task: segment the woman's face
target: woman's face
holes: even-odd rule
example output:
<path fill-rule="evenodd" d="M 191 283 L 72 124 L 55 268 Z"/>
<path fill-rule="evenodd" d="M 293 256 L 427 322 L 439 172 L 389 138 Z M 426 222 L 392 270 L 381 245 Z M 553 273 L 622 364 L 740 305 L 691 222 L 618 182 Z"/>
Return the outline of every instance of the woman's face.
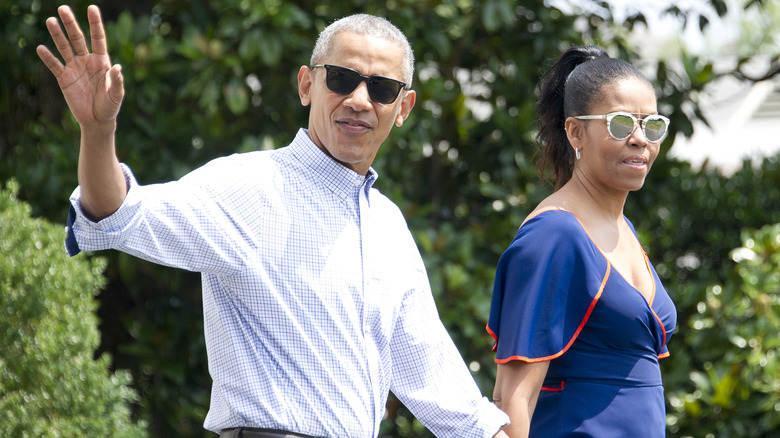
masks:
<path fill-rule="evenodd" d="M 608 132 L 606 120 L 577 120 L 569 118 L 566 124 L 571 144 L 575 149 L 579 149 L 581 158 L 575 162 L 574 174 L 578 173 L 590 183 L 606 191 L 615 192 L 626 192 L 640 189 L 660 149 L 660 143 L 648 142 L 640 125 L 626 140 L 615 140 Z M 618 111 L 631 113 L 641 121 L 643 114 L 657 114 L 656 96 L 650 84 L 641 79 L 631 77 L 616 80 L 604 86 L 601 91 L 602 99 L 591 106 L 589 115 L 603 115 Z"/>

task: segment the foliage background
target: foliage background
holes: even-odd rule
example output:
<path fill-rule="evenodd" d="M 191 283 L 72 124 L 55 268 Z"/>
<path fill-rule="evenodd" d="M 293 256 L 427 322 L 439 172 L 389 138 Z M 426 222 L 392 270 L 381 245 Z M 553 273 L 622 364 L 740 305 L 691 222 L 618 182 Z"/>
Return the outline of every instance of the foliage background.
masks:
<path fill-rule="evenodd" d="M 137 400 L 135 392 L 129 387 L 131 377 L 127 371 L 109 372 L 110 358 L 105 355 L 96 360 L 93 356 L 100 340 L 95 313 L 97 305 L 95 297 L 105 282 L 102 272 L 106 261 L 99 258 L 69 258 L 62 251 L 63 228 L 38 218 L 30 218 L 30 206 L 16 199 L 18 184 L 12 180 L 0 189 L 0 285 L 0 343 L 3 353 L 0 357 L 0 435 L 8 437 L 105 436 L 129 438 L 146 436 L 143 423 L 137 424 L 131 419 L 130 404 Z"/>
<path fill-rule="evenodd" d="M 490 396 L 495 373 L 490 338 L 485 332 L 495 264 L 523 218 L 551 189 L 538 181 L 533 166 L 535 85 L 541 72 L 566 46 L 595 43 L 641 67 L 658 87 L 661 111 L 672 119 L 672 133 L 663 144 L 664 156 L 677 135 L 691 135 L 692 121 L 703 117 L 696 103 L 705 86 L 727 72 L 715 72 L 711 62 L 682 51 L 672 63 L 641 60 L 628 40 L 629 31 L 647 21 L 640 14 L 616 24 L 609 3 L 593 2 L 602 12 L 587 16 L 568 15 L 540 1 L 394 0 L 379 3 L 356 0 L 321 2 L 269 0 L 141 0 L 133 2 L 96 1 L 104 15 L 113 62 L 123 64 L 127 93 L 119 119 L 118 154 L 144 184 L 175 179 L 216 156 L 286 145 L 308 118 L 295 93 L 297 67 L 307 63 L 315 36 L 330 21 L 355 11 L 384 15 L 407 33 L 417 57 L 415 82 L 419 100 L 407 124 L 393 132 L 374 163 L 381 176 L 376 186 L 402 208 L 424 256 L 441 316 L 484 393 Z M 776 156 L 765 160 L 758 170 L 747 165 L 731 177 L 661 156 L 643 190 L 631 195 L 625 209 L 679 310 L 679 328 L 670 345 L 672 356 L 662 362 L 668 396 L 668 436 L 765 436 L 780 423 L 780 393 L 776 363 L 778 298 L 776 248 L 764 243 L 754 261 L 735 264 L 731 250 L 778 234 L 764 225 L 780 223 L 780 165 Z M 210 391 L 203 339 L 199 276 L 160 267 L 107 251 L 106 285 L 98 298 L 101 340 L 97 354 L 110 353 L 114 368 L 130 371 L 139 399 L 132 414 L 147 423 L 150 436 L 214 436 L 202 429 Z M 45 18 L 56 14 L 56 3 L 49 0 L 18 0 L 0 3 L 0 168 L 0 182 L 14 176 L 20 183 L 19 197 L 32 204 L 33 214 L 63 224 L 69 195 L 76 184 L 78 130 L 53 79 L 34 53 L 36 44 L 52 45 L 44 25 Z M 391 399 L 381 434 L 398 437 L 430 436 L 397 401 Z M 706 28 L 707 16 L 673 6 L 667 13 Z M 87 1 L 70 2 L 85 30 Z M 713 14 L 725 15 L 727 4 L 720 0 L 705 2 Z M 779 48 L 770 41 L 768 50 L 776 73 Z M 746 9 L 761 9 L 774 2 L 745 1 Z"/>

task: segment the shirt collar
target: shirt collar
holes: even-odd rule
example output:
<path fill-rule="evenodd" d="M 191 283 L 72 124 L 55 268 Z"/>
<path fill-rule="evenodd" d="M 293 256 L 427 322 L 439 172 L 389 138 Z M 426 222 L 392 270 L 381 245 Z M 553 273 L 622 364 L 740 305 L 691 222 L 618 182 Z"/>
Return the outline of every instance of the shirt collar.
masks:
<path fill-rule="evenodd" d="M 359 174 L 336 161 L 319 148 L 311 139 L 308 134 L 308 130 L 301 128 L 290 146 L 294 156 L 301 161 L 314 177 L 324 183 L 331 191 L 342 199 L 362 186 L 367 197 L 373 183 L 378 179 L 378 173 L 370 167 L 366 175 Z"/>

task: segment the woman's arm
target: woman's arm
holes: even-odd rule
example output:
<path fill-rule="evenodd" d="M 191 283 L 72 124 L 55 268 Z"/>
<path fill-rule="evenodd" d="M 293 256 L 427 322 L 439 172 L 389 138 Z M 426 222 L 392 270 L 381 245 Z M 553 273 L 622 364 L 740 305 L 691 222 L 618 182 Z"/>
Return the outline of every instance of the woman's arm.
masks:
<path fill-rule="evenodd" d="M 509 415 L 511 424 L 502 430 L 512 438 L 528 438 L 530 423 L 541 387 L 549 366 L 549 361 L 530 363 L 519 360 L 514 360 L 503 364 L 498 364 L 497 375 L 493 396 L 495 404 Z"/>

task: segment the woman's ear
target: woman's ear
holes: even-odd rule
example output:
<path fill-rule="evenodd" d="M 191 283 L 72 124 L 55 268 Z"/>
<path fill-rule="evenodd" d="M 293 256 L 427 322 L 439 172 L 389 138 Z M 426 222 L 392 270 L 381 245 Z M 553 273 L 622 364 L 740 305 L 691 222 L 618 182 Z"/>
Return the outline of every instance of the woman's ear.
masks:
<path fill-rule="evenodd" d="M 565 121 L 565 129 L 567 137 L 570 143 L 574 150 L 581 149 L 582 145 L 584 141 L 585 130 L 584 125 L 581 121 L 576 119 L 572 117 L 568 117 Z"/>

